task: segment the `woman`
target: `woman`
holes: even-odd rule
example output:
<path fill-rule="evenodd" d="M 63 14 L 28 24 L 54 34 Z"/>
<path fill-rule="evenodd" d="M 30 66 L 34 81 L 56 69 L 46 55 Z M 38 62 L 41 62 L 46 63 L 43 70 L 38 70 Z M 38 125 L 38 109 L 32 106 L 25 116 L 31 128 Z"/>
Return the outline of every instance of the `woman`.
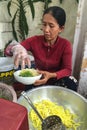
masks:
<path fill-rule="evenodd" d="M 42 19 L 42 26 L 43 34 L 45 35 L 34 36 L 27 39 L 22 42 L 21 44 L 22 45 L 13 43 L 13 45 L 9 45 L 6 49 L 6 54 L 12 54 L 15 58 L 15 64 L 18 68 L 18 66 L 21 59 L 21 65 L 23 69 L 26 63 L 29 67 L 30 65 L 30 63 L 29 56 L 27 52 L 27 51 L 31 51 L 34 57 L 35 61 L 35 65 L 38 70 L 39 73 L 42 73 L 43 76 L 42 79 L 36 81 L 34 85 L 36 86 L 43 85 L 58 85 L 65 86 L 75 91 L 77 90 L 77 82 L 74 82 L 73 78 L 72 77 L 70 78 L 72 71 L 72 48 L 71 43 L 67 40 L 59 36 L 59 35 L 64 29 L 65 24 L 66 20 L 66 16 L 65 11 L 61 8 L 56 6 L 52 6 L 45 10 Z"/>

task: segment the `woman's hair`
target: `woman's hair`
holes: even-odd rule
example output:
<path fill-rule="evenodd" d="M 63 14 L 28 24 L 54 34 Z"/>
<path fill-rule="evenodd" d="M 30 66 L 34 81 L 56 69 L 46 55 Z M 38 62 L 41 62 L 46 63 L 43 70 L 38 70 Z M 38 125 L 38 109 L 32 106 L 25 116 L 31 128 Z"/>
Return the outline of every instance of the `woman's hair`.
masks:
<path fill-rule="evenodd" d="M 55 6 L 53 6 L 48 8 L 44 11 L 43 15 L 44 17 L 44 15 L 49 13 L 50 14 L 54 17 L 59 25 L 60 26 L 64 26 L 66 21 L 66 14 L 64 10 L 65 9 L 60 8 L 62 7 Z"/>

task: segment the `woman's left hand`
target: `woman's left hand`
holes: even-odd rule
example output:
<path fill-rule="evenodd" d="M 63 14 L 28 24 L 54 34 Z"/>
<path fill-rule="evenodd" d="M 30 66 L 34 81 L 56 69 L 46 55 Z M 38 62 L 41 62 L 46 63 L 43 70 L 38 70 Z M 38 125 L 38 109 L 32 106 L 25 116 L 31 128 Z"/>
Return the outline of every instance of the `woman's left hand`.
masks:
<path fill-rule="evenodd" d="M 46 84 L 49 79 L 52 78 L 56 77 L 56 73 L 51 73 L 47 71 L 42 71 L 38 70 L 38 73 L 42 74 L 42 78 L 41 79 L 36 81 L 34 84 L 35 86 L 39 85 Z"/>

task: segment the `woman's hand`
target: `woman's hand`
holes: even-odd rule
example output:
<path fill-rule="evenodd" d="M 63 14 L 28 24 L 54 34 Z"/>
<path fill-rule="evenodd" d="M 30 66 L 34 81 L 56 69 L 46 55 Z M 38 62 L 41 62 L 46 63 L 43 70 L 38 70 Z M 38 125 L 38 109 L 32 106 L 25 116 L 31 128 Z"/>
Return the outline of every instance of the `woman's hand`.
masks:
<path fill-rule="evenodd" d="M 19 64 L 20 64 L 22 69 L 26 67 L 24 66 L 27 65 L 30 69 L 31 63 L 29 57 L 29 56 L 26 49 L 21 45 L 17 45 L 12 48 L 12 52 L 13 54 L 15 67 L 18 68 Z"/>
<path fill-rule="evenodd" d="M 57 74 L 56 76 L 56 73 L 51 73 L 47 71 L 42 71 L 38 70 L 38 73 L 42 74 L 42 78 L 41 79 L 36 81 L 34 84 L 35 86 L 39 85 L 46 84 L 49 79 L 52 78 L 56 78 Z"/>
<path fill-rule="evenodd" d="M 21 67 L 21 68 L 25 68 L 25 64 L 26 65 L 30 68 L 31 64 L 29 57 L 29 56 L 26 49 L 21 45 L 19 45 L 21 44 L 16 41 L 14 39 L 6 48 L 4 53 L 5 53 L 6 56 L 13 56 L 14 60 L 14 64 L 16 68 L 18 68 L 20 63 Z"/>

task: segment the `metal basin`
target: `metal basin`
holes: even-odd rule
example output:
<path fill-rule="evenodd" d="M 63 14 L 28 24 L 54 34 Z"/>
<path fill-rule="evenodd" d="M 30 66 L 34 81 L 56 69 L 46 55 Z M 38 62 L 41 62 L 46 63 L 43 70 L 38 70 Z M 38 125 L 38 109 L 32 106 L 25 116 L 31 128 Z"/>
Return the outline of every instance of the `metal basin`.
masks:
<path fill-rule="evenodd" d="M 42 86 L 44 87 L 40 87 L 30 90 L 31 91 L 27 91 L 27 95 L 30 97 L 33 102 L 34 102 L 44 99 L 49 99 L 54 102 L 56 102 L 64 107 L 69 109 L 72 112 L 78 115 L 79 116 L 79 120 L 82 122 L 83 122 L 79 128 L 76 130 L 87 130 L 87 100 L 83 97 L 77 93 L 73 91 L 66 88 L 61 87 L 57 86 Z M 31 108 L 23 97 L 22 96 L 18 99 L 18 103 L 24 105 L 28 110 L 29 112 Z M 35 130 L 32 126 L 31 122 L 29 120 L 29 124 L 30 128 L 29 130 Z"/>

